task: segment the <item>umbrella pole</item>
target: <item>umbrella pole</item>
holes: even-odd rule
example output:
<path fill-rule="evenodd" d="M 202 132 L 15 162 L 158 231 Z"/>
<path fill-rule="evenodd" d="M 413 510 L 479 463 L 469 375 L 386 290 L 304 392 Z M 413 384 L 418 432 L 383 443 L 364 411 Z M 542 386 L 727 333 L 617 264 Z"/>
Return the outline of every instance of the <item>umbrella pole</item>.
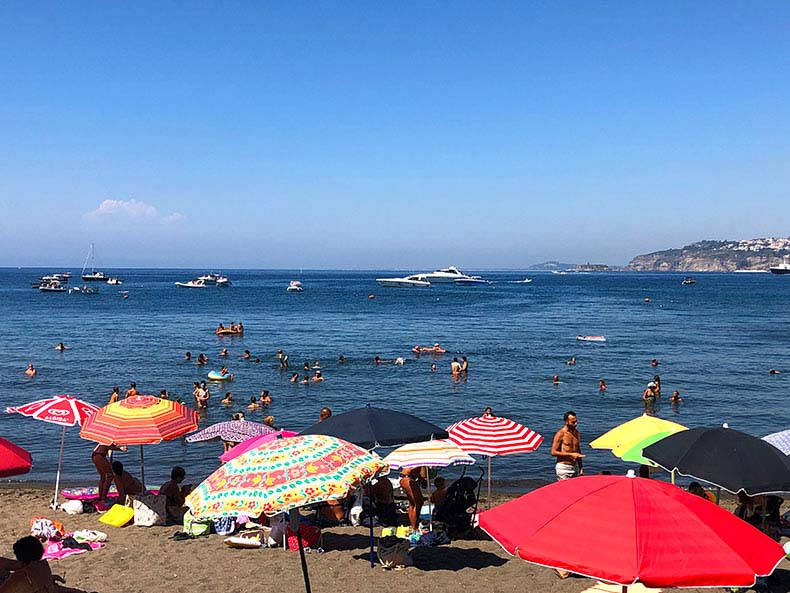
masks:
<path fill-rule="evenodd" d="M 66 430 L 66 426 L 64 424 L 62 431 L 61 441 L 56 478 L 54 497 L 51 506 L 52 509 L 57 509 L 58 504 L 58 500 L 59 486 L 63 453 L 65 437 Z"/>
<path fill-rule="evenodd" d="M 370 553 L 370 562 L 371 568 L 375 568 L 374 549 L 374 535 L 373 531 L 374 515 L 374 508 L 372 494 L 372 488 L 369 484 L 368 494 L 369 492 L 368 501 L 368 509 L 369 531 Z M 361 493 L 364 508 L 365 493 L 364 495 L 364 488 L 361 488 Z M 387 478 L 379 478 L 383 480 Z"/>
<path fill-rule="evenodd" d="M 488 510 L 491 506 L 491 455 L 488 458 L 488 466 L 487 489 L 487 497 L 486 506 Z"/>
<path fill-rule="evenodd" d="M 671 484 L 674 485 L 675 485 L 675 469 L 671 470 Z"/>
<path fill-rule="evenodd" d="M 141 481 L 144 491 L 146 488 L 145 484 L 144 463 L 144 447 L 141 443 L 140 447 L 141 469 Z"/>
<path fill-rule="evenodd" d="M 720 502 L 721 488 L 717 486 L 716 488 L 715 497 L 715 503 L 718 507 L 720 504 Z"/>
<path fill-rule="evenodd" d="M 300 527 L 299 514 L 298 510 L 294 509 L 289 513 L 290 526 L 292 531 L 296 533 L 297 538 L 302 570 L 304 578 L 306 593 L 311 593 L 311 590 L 307 565 L 303 546 L 300 531 Z"/>

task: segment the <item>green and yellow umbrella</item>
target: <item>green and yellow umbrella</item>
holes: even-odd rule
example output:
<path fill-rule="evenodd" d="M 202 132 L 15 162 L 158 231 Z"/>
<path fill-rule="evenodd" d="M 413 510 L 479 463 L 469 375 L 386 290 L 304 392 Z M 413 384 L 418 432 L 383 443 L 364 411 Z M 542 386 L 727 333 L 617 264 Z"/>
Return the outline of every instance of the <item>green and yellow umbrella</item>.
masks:
<path fill-rule="evenodd" d="M 590 443 L 591 447 L 597 449 L 611 449 L 614 455 L 624 460 L 655 467 L 655 464 L 642 456 L 642 449 L 670 435 L 688 429 L 685 426 L 645 414 L 641 416 L 624 423 L 610 430 Z"/>

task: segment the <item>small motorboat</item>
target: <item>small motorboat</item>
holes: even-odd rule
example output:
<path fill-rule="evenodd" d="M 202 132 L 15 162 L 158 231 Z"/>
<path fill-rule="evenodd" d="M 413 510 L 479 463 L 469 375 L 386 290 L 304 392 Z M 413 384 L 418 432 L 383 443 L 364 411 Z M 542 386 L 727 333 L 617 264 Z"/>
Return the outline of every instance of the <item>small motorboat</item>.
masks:
<path fill-rule="evenodd" d="M 206 286 L 215 285 L 225 287 L 230 286 L 230 281 L 227 276 L 212 272 L 201 276 L 196 279 L 202 281 Z"/>
<path fill-rule="evenodd" d="M 92 295 L 99 294 L 99 288 L 90 287 L 86 284 L 82 285 L 84 286 L 78 287 L 73 287 L 68 290 L 69 294 L 81 294 Z"/>
<path fill-rule="evenodd" d="M 381 278 L 375 280 L 380 285 L 386 287 L 396 287 L 419 288 L 427 288 L 431 286 L 431 282 L 426 280 L 424 275 L 413 275 L 405 277 Z"/>
<path fill-rule="evenodd" d="M 186 282 L 175 282 L 176 286 L 184 288 L 207 288 L 206 282 L 198 278 Z"/>
<path fill-rule="evenodd" d="M 42 292 L 66 292 L 66 289 L 59 281 L 53 280 L 46 282 L 41 282 L 39 286 L 38 285 L 38 290 Z"/>
<path fill-rule="evenodd" d="M 606 342 L 606 338 L 601 335 L 588 335 L 584 336 L 580 335 L 576 335 L 576 340 L 580 341 L 593 342 Z"/>
<path fill-rule="evenodd" d="M 227 276 L 220 275 L 216 275 L 216 279 L 215 281 L 217 286 L 220 287 L 229 287 L 231 284 L 231 282 Z"/>
<path fill-rule="evenodd" d="M 686 277 L 685 276 L 681 283 L 683 285 L 691 285 L 696 284 L 696 280 L 693 278 L 689 276 Z"/>
<path fill-rule="evenodd" d="M 107 284 L 110 285 L 122 285 L 123 281 L 119 278 L 115 277 L 111 277 L 107 279 Z"/>
<path fill-rule="evenodd" d="M 292 280 L 287 288 L 287 292 L 302 292 L 303 290 L 302 284 L 300 281 L 296 280 Z"/>
<path fill-rule="evenodd" d="M 514 283 L 531 283 L 533 282 L 532 278 L 526 278 L 522 280 L 514 281 Z"/>

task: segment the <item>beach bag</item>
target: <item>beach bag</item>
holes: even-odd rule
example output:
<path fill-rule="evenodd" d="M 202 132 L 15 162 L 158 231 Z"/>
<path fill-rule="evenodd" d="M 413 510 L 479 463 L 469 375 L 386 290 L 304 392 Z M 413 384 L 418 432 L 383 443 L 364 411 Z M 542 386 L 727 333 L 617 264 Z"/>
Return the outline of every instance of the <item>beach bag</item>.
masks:
<path fill-rule="evenodd" d="M 68 500 L 60 505 L 60 509 L 70 515 L 82 514 L 84 511 L 83 502 L 80 500 Z"/>
<path fill-rule="evenodd" d="M 34 517 L 31 521 L 31 535 L 42 541 L 58 541 L 62 539 L 65 534 L 65 527 L 62 523 L 43 517 Z"/>
<path fill-rule="evenodd" d="M 118 527 L 122 527 L 134 519 L 134 509 L 125 505 L 115 504 L 100 517 L 99 521 L 106 524 Z"/>
<path fill-rule="evenodd" d="M 409 566 L 413 563 L 409 555 L 410 543 L 409 539 L 400 538 L 393 536 L 379 537 L 378 548 L 378 557 L 380 562 L 384 568 L 389 569 L 395 568 L 401 566 Z"/>
<path fill-rule="evenodd" d="M 229 535 L 233 534 L 236 529 L 236 521 L 235 517 L 223 517 L 213 521 L 213 528 L 215 533 L 219 535 Z"/>
<path fill-rule="evenodd" d="M 166 496 L 162 495 L 144 494 L 127 496 L 127 505 L 132 507 L 133 511 L 134 524 L 140 526 L 162 526 L 166 524 Z"/>
<path fill-rule="evenodd" d="M 302 548 L 317 548 L 319 543 L 321 532 L 317 527 L 309 524 L 302 523 L 299 527 L 299 532 L 301 536 L 302 544 Z M 299 543 L 296 533 L 291 530 L 290 526 L 286 526 L 286 538 L 289 550 L 296 551 L 299 549 Z"/>
<path fill-rule="evenodd" d="M 190 510 L 184 513 L 183 532 L 194 537 L 201 536 L 209 534 L 211 525 L 210 521 L 199 521 L 195 520 Z"/>

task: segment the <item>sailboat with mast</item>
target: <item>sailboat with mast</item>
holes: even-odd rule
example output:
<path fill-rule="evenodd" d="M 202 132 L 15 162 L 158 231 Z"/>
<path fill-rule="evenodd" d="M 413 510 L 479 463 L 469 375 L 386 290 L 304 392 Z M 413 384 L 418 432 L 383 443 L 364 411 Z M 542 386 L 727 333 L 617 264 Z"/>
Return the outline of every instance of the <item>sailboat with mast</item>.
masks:
<path fill-rule="evenodd" d="M 82 269 L 81 276 L 82 280 L 86 282 L 105 282 L 107 279 L 104 272 L 95 270 L 94 266 L 95 254 L 94 245 L 92 242 L 90 245 L 89 251 Z M 86 273 L 89 263 L 90 261 L 90 272 Z"/>

